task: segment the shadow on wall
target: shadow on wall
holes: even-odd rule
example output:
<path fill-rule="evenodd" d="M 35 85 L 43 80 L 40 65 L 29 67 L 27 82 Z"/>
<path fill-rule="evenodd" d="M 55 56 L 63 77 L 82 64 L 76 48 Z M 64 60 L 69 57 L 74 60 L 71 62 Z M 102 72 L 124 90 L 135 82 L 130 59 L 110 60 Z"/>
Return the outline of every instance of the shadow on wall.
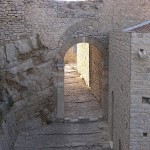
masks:
<path fill-rule="evenodd" d="M 12 107 L 14 103 L 11 96 L 10 95 L 4 83 L 5 83 L 2 76 L 1 69 L 0 72 L 0 148 L 1 150 L 3 149 L 5 150 L 10 149 L 12 148 L 15 141 L 17 137 L 18 132 L 14 114 L 11 108 L 13 108 Z"/>
<path fill-rule="evenodd" d="M 77 59 L 77 52 L 76 45 L 75 45 L 69 49 L 66 54 L 64 58 L 64 64 L 69 64 L 76 63 Z"/>

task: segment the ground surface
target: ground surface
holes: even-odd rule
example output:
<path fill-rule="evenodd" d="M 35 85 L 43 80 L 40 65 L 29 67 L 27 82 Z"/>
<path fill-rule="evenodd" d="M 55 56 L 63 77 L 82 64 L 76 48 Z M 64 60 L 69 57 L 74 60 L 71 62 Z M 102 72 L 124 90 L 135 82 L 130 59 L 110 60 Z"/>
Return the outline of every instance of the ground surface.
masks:
<path fill-rule="evenodd" d="M 70 118 L 82 117 L 93 118 L 93 117 L 100 118 L 102 117 L 101 109 L 99 104 L 93 95 L 89 87 L 86 86 L 84 80 L 81 79 L 79 73 L 77 73 L 75 65 L 66 65 L 65 68 L 65 77 L 64 81 L 65 99 L 65 117 Z"/>
<path fill-rule="evenodd" d="M 74 67 L 68 65 L 66 66 L 65 83 L 65 117 L 69 119 L 65 119 L 64 123 L 58 123 L 56 122 L 49 125 L 41 125 L 41 122 L 37 119 L 27 122 L 25 126 L 25 130 L 19 134 L 17 140 L 15 144 L 15 150 L 110 150 L 109 146 L 108 139 L 107 123 L 102 119 L 101 114 L 101 110 L 98 103 L 91 93 L 89 88 L 85 85 L 84 81 L 80 78 Z"/>

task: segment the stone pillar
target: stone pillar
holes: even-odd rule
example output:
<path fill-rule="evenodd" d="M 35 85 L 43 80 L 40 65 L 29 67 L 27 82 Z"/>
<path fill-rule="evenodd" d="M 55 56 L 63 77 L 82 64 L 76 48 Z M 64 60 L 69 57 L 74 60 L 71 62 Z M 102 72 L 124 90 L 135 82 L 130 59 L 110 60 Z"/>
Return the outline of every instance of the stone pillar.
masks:
<path fill-rule="evenodd" d="M 57 77 L 57 113 L 56 117 L 59 119 L 63 119 L 64 117 L 64 65 L 63 63 L 61 64 L 57 64 L 58 71 L 57 74 L 58 72 Z"/>
<path fill-rule="evenodd" d="M 106 119 L 108 119 L 108 94 L 109 80 L 109 72 L 108 61 L 109 57 L 108 59 L 109 56 L 106 55 L 104 61 L 104 66 L 103 70 L 104 68 L 103 80 L 103 84 L 104 88 L 103 86 L 104 93 L 103 98 L 103 107 L 102 105 L 103 109 L 103 113 L 102 111 L 103 114 L 103 117 Z"/>

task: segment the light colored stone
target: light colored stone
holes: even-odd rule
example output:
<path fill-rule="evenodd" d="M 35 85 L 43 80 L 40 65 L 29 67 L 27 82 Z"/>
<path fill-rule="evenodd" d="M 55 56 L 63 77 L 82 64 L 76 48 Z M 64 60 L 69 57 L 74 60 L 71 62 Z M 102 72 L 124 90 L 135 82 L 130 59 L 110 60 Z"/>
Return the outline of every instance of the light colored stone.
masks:
<path fill-rule="evenodd" d="M 104 63 L 108 66 L 108 51 L 113 61 L 109 63 L 110 75 L 110 84 L 111 84 L 109 96 L 111 102 L 112 90 L 116 91 L 114 92 L 115 105 L 114 134 L 114 149 L 118 149 L 119 138 L 121 137 L 121 144 L 125 150 L 129 150 L 129 141 L 126 139 L 130 125 L 128 121 L 129 112 L 140 113 L 142 119 L 134 118 L 135 122 L 131 119 L 132 127 L 143 129 L 143 128 L 148 129 L 149 120 L 148 116 L 149 112 L 149 105 L 143 104 L 141 99 L 142 95 L 149 97 L 149 81 L 147 76 L 145 75 L 150 73 L 149 60 L 143 61 L 138 60 L 137 57 L 131 54 L 137 54 L 139 48 L 144 48 L 149 56 L 149 40 L 147 36 L 143 37 L 142 33 L 132 36 L 133 40 L 126 38 L 126 34 L 117 34 L 114 39 L 108 35 L 110 30 L 118 29 L 121 30 L 124 28 L 129 27 L 145 20 L 149 20 L 150 16 L 149 1 L 134 0 L 130 1 L 96 0 L 92 1 L 78 2 L 73 1 L 67 2 L 63 2 L 51 0 L 45 0 L 31 1 L 27 0 L 15 1 L 6 0 L 1 3 L 0 14 L 1 21 L 0 22 L 0 44 L 5 44 L 18 40 L 16 46 L 18 49 L 19 55 L 15 56 L 14 51 L 7 51 L 9 66 L 6 62 L 4 73 L 9 68 L 19 67 L 20 71 L 16 76 L 18 83 L 11 79 L 15 77 L 8 73 L 6 77 L 10 78 L 8 84 L 9 84 L 8 89 L 17 89 L 22 96 L 23 101 L 27 99 L 31 100 L 32 106 L 27 105 L 17 112 L 17 121 L 33 116 L 38 113 L 38 105 L 44 105 L 47 97 L 44 97 L 44 90 L 47 86 L 48 80 L 54 80 L 47 77 L 49 72 L 53 72 L 55 81 L 55 86 L 50 84 L 50 92 L 60 94 L 58 97 L 59 100 L 63 99 L 63 71 L 56 65 L 57 61 L 63 62 L 65 52 L 72 46 L 77 43 L 86 42 L 94 45 L 103 52 Z M 37 45 L 36 40 L 28 37 L 34 34 L 38 34 L 44 46 L 54 53 L 49 53 L 47 57 L 45 57 L 44 61 L 48 61 L 54 65 L 49 67 L 50 71 L 43 71 L 42 78 L 41 76 L 42 68 L 40 74 L 28 60 L 34 57 L 39 58 L 37 50 L 30 53 L 32 48 L 36 49 Z M 146 138 L 139 138 L 139 134 L 131 135 L 130 141 L 131 139 L 132 141 L 135 135 L 137 141 L 131 144 L 130 150 L 142 150 L 147 147 Z M 0 141 L 2 138 L 2 150 L 10 149 L 13 135 L 12 134 L 5 137 L 4 136 L 0 137 Z M 139 95 L 138 102 L 134 101 L 130 97 L 132 94 Z M 21 85 L 22 82 L 27 84 L 29 90 L 27 92 Z M 108 89 L 108 75 L 107 77 L 107 81 L 104 81 L 104 90 Z M 133 44 L 129 45 L 130 41 L 135 43 L 131 53 L 129 53 Z M 11 122 L 8 128 L 7 133 L 11 133 Z M 2 65 L 3 63 L 4 65 L 5 57 L 0 57 Z M 110 41 L 113 50 L 111 54 L 110 50 L 109 43 Z M 104 95 L 106 100 L 109 97 L 107 91 Z M 54 95 L 47 99 L 51 99 L 55 101 Z M 128 77 L 131 70 L 131 81 Z M 139 82 L 133 82 L 133 80 L 142 80 Z M 111 104 L 109 106 L 109 110 L 111 113 Z M 16 73 L 15 69 L 10 73 Z M 108 119 L 111 127 L 111 119 Z M 43 63 L 43 58 L 42 60 L 38 64 Z M 56 63 L 53 59 L 55 55 Z M 108 67 L 104 68 L 108 71 Z M 34 101 L 32 95 L 35 96 Z M 107 106 L 107 102 L 108 101 L 104 101 Z M 77 143 L 73 145 L 81 145 Z M 131 102 L 129 107 L 128 102 Z M 40 100 L 42 103 L 38 104 Z M 102 106 L 104 110 L 106 107 Z M 127 91 L 131 88 L 130 92 Z M 132 56 L 130 60 L 130 55 Z"/>
<path fill-rule="evenodd" d="M 34 36 L 35 37 L 30 37 L 31 43 L 32 41 L 33 47 L 34 49 L 38 49 L 38 42 L 36 37 Z"/>
<path fill-rule="evenodd" d="M 22 39 L 24 40 L 19 40 L 15 42 L 15 45 L 18 50 L 19 53 L 24 54 L 28 53 L 32 50 L 31 47 L 31 46 L 27 39 Z"/>
<path fill-rule="evenodd" d="M 29 69 L 34 68 L 34 63 L 33 65 L 32 59 L 27 60 L 26 62 L 24 62 L 18 66 L 18 70 L 25 71 Z"/>
<path fill-rule="evenodd" d="M 0 66 L 2 66 L 6 63 L 5 62 L 6 57 L 4 51 L 4 46 L 1 46 L 0 49 Z"/>
<path fill-rule="evenodd" d="M 150 44 L 150 34 L 146 33 L 148 34 L 145 33 L 143 36 L 143 43 L 146 44 Z"/>
<path fill-rule="evenodd" d="M 7 61 L 11 63 L 12 62 L 16 60 L 17 58 L 17 51 L 15 46 L 14 43 L 11 43 L 6 45 L 6 49 Z"/>

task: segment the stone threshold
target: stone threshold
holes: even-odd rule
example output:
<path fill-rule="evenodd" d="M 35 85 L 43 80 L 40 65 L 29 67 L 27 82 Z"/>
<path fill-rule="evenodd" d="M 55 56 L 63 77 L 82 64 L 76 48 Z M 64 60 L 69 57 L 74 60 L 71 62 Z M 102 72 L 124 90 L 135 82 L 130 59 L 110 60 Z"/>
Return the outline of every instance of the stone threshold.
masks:
<path fill-rule="evenodd" d="M 113 141 L 109 141 L 111 149 L 113 150 Z"/>
<path fill-rule="evenodd" d="M 63 149 L 72 148 L 70 149 L 79 148 L 89 149 L 90 146 L 91 148 L 94 147 L 98 146 L 98 147 L 102 149 L 100 150 L 111 150 L 110 145 L 106 142 L 107 143 L 103 143 L 99 142 L 98 144 L 88 144 L 87 146 L 87 143 L 83 143 L 82 142 L 78 143 L 74 143 L 61 146 L 51 146 L 39 147 L 38 149 L 42 150 L 43 149 L 61 149 L 59 148 Z M 26 148 L 32 149 L 32 147 L 21 147 L 25 149 Z M 19 147 L 16 146 L 17 150 L 18 150 Z"/>
<path fill-rule="evenodd" d="M 89 118 L 83 117 L 80 117 L 76 118 L 71 118 L 57 119 L 52 122 L 56 123 L 60 123 L 58 122 L 67 123 L 88 123 L 93 122 L 104 121 L 104 118 L 102 117 L 97 117 L 93 118 L 95 117 Z"/>

